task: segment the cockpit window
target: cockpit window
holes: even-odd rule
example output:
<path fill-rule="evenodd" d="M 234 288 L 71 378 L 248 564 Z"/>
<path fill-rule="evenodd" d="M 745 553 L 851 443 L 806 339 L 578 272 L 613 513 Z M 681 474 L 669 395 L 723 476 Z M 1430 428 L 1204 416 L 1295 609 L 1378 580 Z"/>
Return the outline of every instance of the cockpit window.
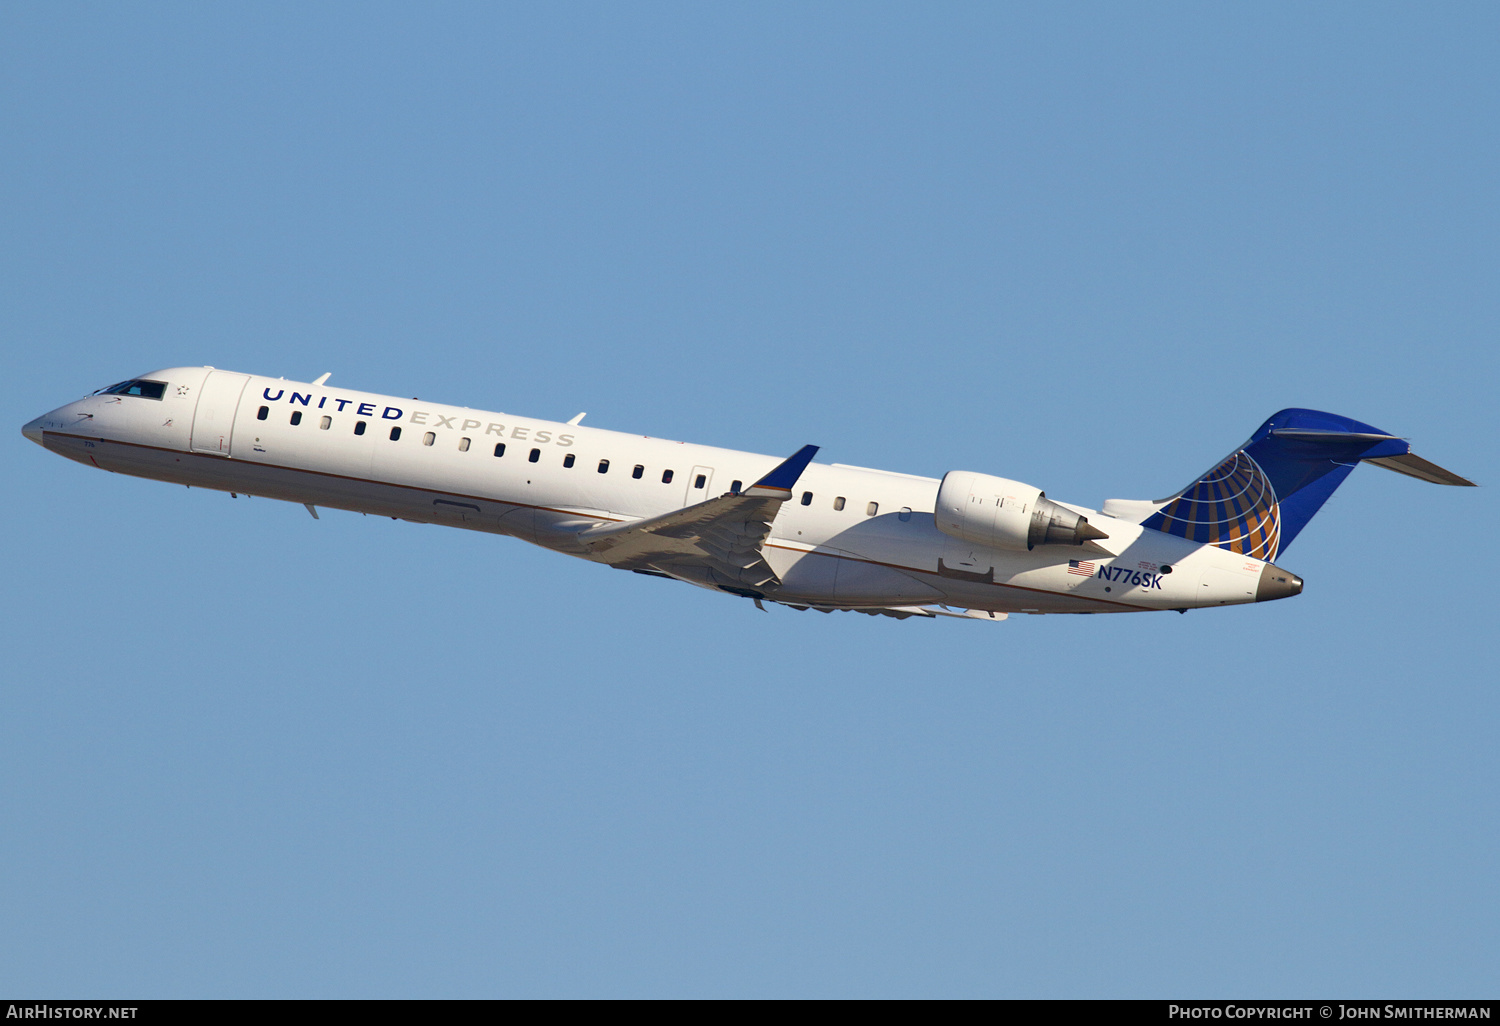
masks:
<path fill-rule="evenodd" d="M 136 379 L 119 383 L 94 394 L 128 395 L 157 400 L 162 400 L 167 383 L 154 381 Z"/>

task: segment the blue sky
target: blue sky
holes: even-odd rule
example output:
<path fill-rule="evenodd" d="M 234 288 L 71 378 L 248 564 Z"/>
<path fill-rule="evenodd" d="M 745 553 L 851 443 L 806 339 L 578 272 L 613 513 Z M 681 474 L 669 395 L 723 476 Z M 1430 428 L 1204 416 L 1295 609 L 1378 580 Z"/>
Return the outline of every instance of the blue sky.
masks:
<path fill-rule="evenodd" d="M 1066 502 L 1158 497 L 1183 486 L 1285 405 L 1328 409 L 1412 438 L 1417 453 L 1494 486 L 1500 13 L 1491 5 L 10 4 L 0 11 L 0 301 L 11 525 L 3 536 L 4 737 L 0 753 L 0 991 L 25 996 L 1492 996 L 1500 979 L 1494 561 L 1485 542 L 1487 496 L 1361 468 L 1280 560 L 1308 582 L 1296 600 L 1178 616 L 1016 617 L 1001 625 L 798 614 L 569 560 L 510 540 L 173 487 L 89 471 L 27 443 L 20 424 L 94 388 L 159 366 L 204 364 L 546 417 L 775 454 L 816 442 L 826 460 L 932 475 L 964 468 L 1027 480 Z"/>

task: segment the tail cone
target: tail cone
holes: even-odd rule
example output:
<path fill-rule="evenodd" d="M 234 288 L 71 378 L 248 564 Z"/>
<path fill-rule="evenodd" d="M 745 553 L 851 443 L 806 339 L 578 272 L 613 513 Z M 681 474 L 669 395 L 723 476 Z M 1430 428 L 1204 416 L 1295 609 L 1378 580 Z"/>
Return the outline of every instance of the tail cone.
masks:
<path fill-rule="evenodd" d="M 1270 563 L 1266 563 L 1262 571 L 1255 597 L 1256 602 L 1275 600 L 1300 594 L 1304 584 L 1301 578 Z"/>

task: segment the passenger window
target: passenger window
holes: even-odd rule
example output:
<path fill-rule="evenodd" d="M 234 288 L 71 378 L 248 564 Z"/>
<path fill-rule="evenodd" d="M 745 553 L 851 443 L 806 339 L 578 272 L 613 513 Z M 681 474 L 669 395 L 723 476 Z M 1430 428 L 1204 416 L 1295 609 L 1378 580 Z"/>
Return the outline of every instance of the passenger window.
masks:
<path fill-rule="evenodd" d="M 496 443 L 494 450 L 494 457 L 503 457 L 506 447 L 504 443 Z"/>
<path fill-rule="evenodd" d="M 565 468 L 571 468 L 575 465 L 576 459 L 575 454 L 570 453 L 565 456 L 563 463 Z"/>
<path fill-rule="evenodd" d="M 846 501 L 845 497 L 840 496 L 833 499 L 833 509 L 836 511 L 842 511 L 845 507 Z"/>
<path fill-rule="evenodd" d="M 469 450 L 471 443 L 471 439 L 467 437 L 461 437 L 458 447 L 458 451 L 465 452 Z"/>
<path fill-rule="evenodd" d="M 290 424 L 294 426 L 299 425 L 302 419 L 302 411 L 293 410 L 290 416 Z"/>
<path fill-rule="evenodd" d="M 731 485 L 731 492 L 738 494 L 741 492 L 743 486 L 743 482 L 739 480 L 734 480 Z"/>
<path fill-rule="evenodd" d="M 607 473 L 609 468 L 609 459 L 603 459 L 599 462 L 598 469 L 598 473 L 603 474 Z"/>
<path fill-rule="evenodd" d="M 695 489 L 701 489 L 705 487 L 707 479 L 705 475 L 700 474 L 696 476 L 694 486 Z"/>
<path fill-rule="evenodd" d="M 362 420 L 356 422 L 354 429 L 354 435 L 364 435 L 366 428 L 366 422 Z"/>
<path fill-rule="evenodd" d="M 870 501 L 867 506 L 867 516 L 875 516 L 878 512 L 878 502 Z"/>
<path fill-rule="evenodd" d="M 328 430 L 331 426 L 331 417 L 327 415 L 321 416 L 319 427 L 322 430 Z"/>
<path fill-rule="evenodd" d="M 663 472 L 662 483 L 671 483 L 674 475 L 674 471 L 669 469 Z"/>
<path fill-rule="evenodd" d="M 805 491 L 801 498 L 801 504 L 804 506 L 809 506 L 813 499 L 813 493 L 809 491 Z"/>
<path fill-rule="evenodd" d="M 401 436 L 402 429 L 398 426 L 395 426 L 390 429 L 389 438 L 393 441 L 397 441 Z"/>
<path fill-rule="evenodd" d="M 267 406 L 260 406 L 257 415 L 257 420 L 264 421 L 268 418 L 269 409 Z"/>
<path fill-rule="evenodd" d="M 909 507 L 903 507 L 898 513 L 898 519 L 902 522 L 910 522 L 913 510 Z"/>
<path fill-rule="evenodd" d="M 433 446 L 435 442 L 435 433 L 430 431 L 423 434 L 422 444 L 425 446 Z"/>
<path fill-rule="evenodd" d="M 632 479 L 641 479 L 643 475 L 644 471 L 643 465 L 636 465 L 632 472 Z"/>
<path fill-rule="evenodd" d="M 532 463 L 536 463 L 540 460 L 541 450 L 537 448 L 533 448 L 530 452 L 527 460 Z"/>

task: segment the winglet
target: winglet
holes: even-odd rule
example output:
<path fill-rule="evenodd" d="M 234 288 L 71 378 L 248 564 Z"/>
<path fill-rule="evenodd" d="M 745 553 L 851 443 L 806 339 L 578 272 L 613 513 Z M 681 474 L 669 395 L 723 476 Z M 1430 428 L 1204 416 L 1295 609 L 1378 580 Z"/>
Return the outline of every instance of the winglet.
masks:
<path fill-rule="evenodd" d="M 742 494 L 759 497 L 790 498 L 792 489 L 801 475 L 819 450 L 818 446 L 806 445 L 795 454 L 783 462 L 744 491 Z"/>

